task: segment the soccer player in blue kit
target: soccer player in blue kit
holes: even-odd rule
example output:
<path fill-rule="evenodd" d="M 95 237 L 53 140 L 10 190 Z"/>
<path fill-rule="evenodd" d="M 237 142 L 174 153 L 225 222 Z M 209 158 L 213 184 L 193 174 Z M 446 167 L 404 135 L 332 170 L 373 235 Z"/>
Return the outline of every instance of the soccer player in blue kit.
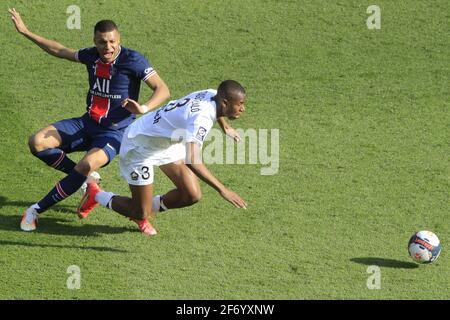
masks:
<path fill-rule="evenodd" d="M 131 124 L 138 114 L 143 114 L 162 104 L 170 95 L 168 87 L 145 57 L 139 52 L 120 46 L 120 33 L 115 23 L 110 20 L 99 21 L 94 28 L 94 47 L 77 50 L 68 48 L 59 43 L 30 32 L 17 11 L 13 8 L 8 10 L 18 32 L 26 37 L 52 56 L 85 64 L 89 78 L 89 88 L 86 99 L 87 111 L 82 117 L 62 120 L 40 130 L 29 138 L 30 152 L 48 165 L 67 174 L 45 197 L 25 210 L 21 222 L 21 230 L 31 231 L 36 229 L 38 215 L 75 192 L 86 182 L 88 176 L 100 168 L 107 165 L 119 152 L 123 134 L 127 126 Z M 140 87 L 140 81 L 144 81 L 154 93 L 142 106 L 138 102 Z M 217 120 L 223 132 L 239 143 L 241 137 L 223 118 Z M 87 151 L 86 155 L 77 163 L 68 158 L 67 154 L 76 151 Z M 88 213 L 78 208 L 78 215 L 80 219 L 84 218 Z M 145 222 L 133 220 L 140 226 Z"/>
<path fill-rule="evenodd" d="M 32 153 L 48 165 L 67 174 L 45 197 L 25 210 L 21 222 L 21 229 L 25 231 L 35 230 L 38 215 L 75 192 L 83 185 L 91 173 L 101 167 L 105 166 L 118 154 L 124 130 L 135 118 L 135 114 L 142 114 L 158 106 L 170 96 L 168 87 L 145 57 L 139 52 L 120 46 L 120 35 L 116 24 L 109 20 L 98 21 L 94 29 L 94 47 L 86 48 L 77 51 L 66 47 L 57 42 L 46 39 L 29 31 L 16 9 L 9 9 L 12 20 L 18 32 L 23 35 L 51 55 L 86 65 L 89 78 L 89 90 L 87 94 L 87 112 L 79 118 L 65 119 L 42 129 L 30 137 L 29 146 Z M 140 87 L 140 81 L 144 81 L 154 93 L 142 106 L 138 102 Z M 77 163 L 68 158 L 67 154 L 75 151 L 87 151 L 86 155 Z M 77 213 L 83 218 L 81 211 Z"/>

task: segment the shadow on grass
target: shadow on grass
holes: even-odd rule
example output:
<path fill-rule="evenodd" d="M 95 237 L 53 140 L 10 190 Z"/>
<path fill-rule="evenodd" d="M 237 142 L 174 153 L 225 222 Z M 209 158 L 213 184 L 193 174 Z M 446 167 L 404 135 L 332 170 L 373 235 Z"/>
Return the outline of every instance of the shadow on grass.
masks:
<path fill-rule="evenodd" d="M 116 227 L 104 225 L 95 225 L 78 222 L 79 220 L 76 214 L 76 207 L 58 204 L 51 209 L 55 210 L 61 210 L 67 212 L 67 214 L 63 214 L 61 218 L 56 219 L 48 216 L 44 213 L 39 216 L 38 229 L 32 233 L 38 233 L 56 235 L 79 236 L 100 236 L 103 234 L 117 234 L 130 231 L 130 228 L 120 227 Z M 0 196 L 0 209 L 4 206 L 15 206 L 21 208 L 13 215 L 0 215 L 0 230 L 13 231 L 20 231 L 20 222 L 23 211 L 32 204 L 32 202 L 23 200 L 19 201 L 12 201 L 3 196 Z"/>
<path fill-rule="evenodd" d="M 22 214 L 24 210 L 34 203 L 36 202 L 31 201 L 23 201 L 25 200 L 17 201 L 12 201 L 3 196 L 0 196 L 0 209 L 5 206 L 13 206 L 18 207 L 17 214 Z M 65 211 L 69 213 L 73 213 L 76 214 L 76 206 L 71 206 L 59 204 L 57 204 L 51 208 L 54 210 L 58 211 Z"/>
<path fill-rule="evenodd" d="M 110 252 L 125 253 L 129 252 L 127 250 L 111 248 L 109 247 L 88 246 L 68 245 L 48 244 L 44 244 L 24 242 L 1 240 L 0 241 L 0 246 L 6 245 L 17 246 L 31 247 L 46 248 L 55 248 L 70 249 L 93 250 L 97 251 Z"/>
<path fill-rule="evenodd" d="M 59 206 L 54 207 L 55 210 L 62 209 L 69 212 L 68 214 L 64 214 L 58 219 L 48 216 L 45 213 L 39 216 L 38 227 L 33 233 L 49 234 L 54 235 L 81 236 L 100 236 L 103 234 L 117 234 L 130 231 L 130 229 L 125 227 L 116 227 L 105 225 L 95 225 L 80 222 L 76 214 L 75 207 L 69 206 Z M 0 230 L 13 231 L 20 231 L 20 221 L 23 213 L 18 211 L 15 215 L 9 215 L 0 214 Z M 4 196 L 0 196 L 0 209 L 5 205 L 20 206 L 22 211 L 31 204 L 26 201 L 9 201 Z"/>
<path fill-rule="evenodd" d="M 116 234 L 129 232 L 131 228 L 88 224 L 79 222 L 77 216 L 71 216 L 70 220 L 66 218 L 57 219 L 50 217 L 46 217 L 45 214 L 39 217 L 37 230 L 32 233 L 73 236 L 100 236 L 103 234 Z M 20 231 L 20 224 L 21 216 L 8 216 L 0 215 L 0 230 L 13 231 Z M 135 231 L 138 231 L 137 227 Z"/>
<path fill-rule="evenodd" d="M 355 258 L 349 259 L 353 262 L 366 265 L 375 265 L 381 267 L 393 268 L 404 269 L 412 269 L 420 267 L 417 264 L 410 262 L 401 261 L 392 259 L 388 259 L 376 257 L 358 257 L 360 258 Z"/>

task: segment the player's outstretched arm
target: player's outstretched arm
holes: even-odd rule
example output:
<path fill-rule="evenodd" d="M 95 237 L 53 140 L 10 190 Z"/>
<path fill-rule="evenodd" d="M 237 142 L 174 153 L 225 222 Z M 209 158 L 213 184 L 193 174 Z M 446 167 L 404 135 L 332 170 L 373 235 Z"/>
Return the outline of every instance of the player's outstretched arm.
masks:
<path fill-rule="evenodd" d="M 225 187 L 208 169 L 201 161 L 201 147 L 195 143 L 187 143 L 187 165 L 198 177 L 209 185 L 217 191 L 224 199 L 228 201 L 236 207 L 246 209 L 247 204 L 239 195 Z"/>
<path fill-rule="evenodd" d="M 237 143 L 241 141 L 241 138 L 239 134 L 235 129 L 231 127 L 225 119 L 225 117 L 219 117 L 217 120 L 218 123 L 221 128 L 225 134 L 233 139 Z"/>
<path fill-rule="evenodd" d="M 8 11 L 11 15 L 11 18 L 18 32 L 23 35 L 27 38 L 32 41 L 45 51 L 50 54 L 54 56 L 59 58 L 63 58 L 72 61 L 76 61 L 76 51 L 72 49 L 64 47 L 63 45 L 55 41 L 49 40 L 44 38 L 29 31 L 27 27 L 21 18 L 20 13 L 14 9 L 8 9 Z"/>

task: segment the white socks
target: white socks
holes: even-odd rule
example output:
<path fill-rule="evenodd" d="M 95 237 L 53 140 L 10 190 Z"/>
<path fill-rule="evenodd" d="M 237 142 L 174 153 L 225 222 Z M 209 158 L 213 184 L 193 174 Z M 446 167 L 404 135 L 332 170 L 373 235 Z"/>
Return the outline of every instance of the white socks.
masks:
<path fill-rule="evenodd" d="M 40 208 L 38 204 L 36 203 L 32 205 L 31 208 L 35 210 L 36 213 L 39 213 L 36 211 L 40 209 Z"/>
<path fill-rule="evenodd" d="M 163 202 L 160 195 L 156 195 L 158 196 L 153 197 L 152 204 L 152 212 L 154 212 L 154 213 L 167 211 L 168 209 Z"/>
<path fill-rule="evenodd" d="M 103 206 L 108 208 L 111 209 L 111 200 L 115 195 L 114 193 L 110 192 L 101 191 L 97 193 L 95 197 L 95 200 Z"/>
<path fill-rule="evenodd" d="M 115 194 L 111 192 L 101 191 L 96 194 L 95 199 L 98 203 L 107 208 L 112 209 L 111 206 L 112 198 L 117 194 Z M 163 202 L 160 195 L 158 195 L 153 197 L 152 204 L 152 212 L 156 212 L 154 213 L 161 212 L 169 210 L 168 209 Z"/>

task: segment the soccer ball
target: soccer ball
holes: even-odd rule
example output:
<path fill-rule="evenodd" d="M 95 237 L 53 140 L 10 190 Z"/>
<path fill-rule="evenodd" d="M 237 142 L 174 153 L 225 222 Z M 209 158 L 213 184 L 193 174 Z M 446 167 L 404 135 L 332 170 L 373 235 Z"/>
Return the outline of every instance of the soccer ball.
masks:
<path fill-rule="evenodd" d="M 441 251 L 441 247 L 440 242 L 437 236 L 433 232 L 429 231 L 419 231 L 414 234 L 410 239 L 408 243 L 408 250 L 409 254 L 413 260 L 419 263 L 430 263 L 436 260 L 439 256 Z"/>

